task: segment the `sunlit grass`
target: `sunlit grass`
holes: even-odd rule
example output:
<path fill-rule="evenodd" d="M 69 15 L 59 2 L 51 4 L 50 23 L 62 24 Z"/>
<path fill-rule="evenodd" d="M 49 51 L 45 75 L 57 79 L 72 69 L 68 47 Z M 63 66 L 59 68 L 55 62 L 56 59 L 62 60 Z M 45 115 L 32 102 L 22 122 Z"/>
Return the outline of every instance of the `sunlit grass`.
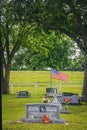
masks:
<path fill-rule="evenodd" d="M 53 79 L 51 79 L 51 72 L 49 71 L 11 71 L 10 80 L 10 92 L 17 93 L 18 90 L 26 90 L 30 91 L 35 94 L 35 92 L 39 91 L 37 92 L 40 93 L 44 93 L 46 89 L 46 87 L 51 87 L 55 87 L 60 91 L 66 91 L 71 92 L 69 91 L 75 92 L 81 95 L 81 92 L 83 84 L 83 79 L 84 77 L 83 72 L 74 72 L 76 71 L 72 72 L 71 71 L 69 72 L 65 71 L 64 73 L 68 75 L 68 80 L 65 84 L 65 82 Z M 13 84 L 13 89 L 11 85 Z M 51 82 L 52 82 L 52 86 L 51 86 Z M 72 88 L 73 86 L 73 90 Z"/>
<path fill-rule="evenodd" d="M 50 82 L 50 80 L 51 72 L 49 71 L 11 71 L 10 78 L 10 82 Z M 83 72 L 72 71 L 68 72 L 66 71 L 63 73 L 67 74 L 68 78 L 68 82 L 74 83 L 73 82 L 73 81 L 77 83 L 82 83 L 83 81 L 83 76 L 84 76 Z M 52 81 L 55 82 L 55 80 Z"/>
<path fill-rule="evenodd" d="M 34 123 L 24 123 L 20 122 L 20 119 L 25 116 L 26 113 L 25 108 L 26 103 L 41 103 L 42 101 L 43 94 L 46 92 L 46 87 L 50 87 L 50 83 L 48 86 L 48 84 L 43 86 L 43 84 L 39 85 L 36 91 L 35 86 L 34 84 L 33 86 L 26 83 L 29 82 L 50 82 L 50 72 L 48 71 L 23 71 L 25 72 L 13 71 L 15 72 L 11 72 L 10 82 L 15 82 L 14 87 L 13 93 L 12 94 L 12 88 L 10 88 L 10 92 L 11 92 L 9 95 L 3 95 L 2 98 L 2 118 L 3 130 L 87 130 L 87 104 L 86 102 L 82 102 L 80 106 L 69 106 L 69 111 L 70 109 L 71 114 L 60 114 L 60 117 L 64 119 L 67 122 L 64 124 L 52 124 Z M 53 83 L 58 83 L 58 84 L 56 87 L 59 89 L 58 85 L 61 84 L 61 92 L 71 92 L 78 93 L 80 96 L 82 91 L 83 76 L 83 72 L 65 72 L 68 76 L 69 78 L 67 83 L 61 82 L 63 81 L 52 80 Z M 20 91 L 18 90 L 21 90 L 32 91 L 31 98 L 17 98 L 16 95 L 17 91 Z M 19 84 L 16 82 L 25 83 L 23 84 Z"/>

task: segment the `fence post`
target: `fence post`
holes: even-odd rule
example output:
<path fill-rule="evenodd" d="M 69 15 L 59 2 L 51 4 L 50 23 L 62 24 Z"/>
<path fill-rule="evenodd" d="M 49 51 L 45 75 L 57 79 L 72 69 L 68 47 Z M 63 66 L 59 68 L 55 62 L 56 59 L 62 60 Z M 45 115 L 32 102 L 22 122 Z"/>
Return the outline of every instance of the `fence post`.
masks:
<path fill-rule="evenodd" d="M 11 84 L 11 89 L 13 95 L 13 91 L 14 87 L 13 84 Z"/>
<path fill-rule="evenodd" d="M 37 92 L 38 88 L 38 84 L 39 83 L 35 82 L 35 92 Z"/>

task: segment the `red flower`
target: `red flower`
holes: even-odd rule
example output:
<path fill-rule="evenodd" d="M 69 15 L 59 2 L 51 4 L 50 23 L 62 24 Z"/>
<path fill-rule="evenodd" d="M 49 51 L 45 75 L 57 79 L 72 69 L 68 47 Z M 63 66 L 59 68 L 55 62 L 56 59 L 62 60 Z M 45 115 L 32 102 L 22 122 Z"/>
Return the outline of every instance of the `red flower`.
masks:
<path fill-rule="evenodd" d="M 64 103 L 67 104 L 73 99 L 70 98 L 64 98 Z"/>

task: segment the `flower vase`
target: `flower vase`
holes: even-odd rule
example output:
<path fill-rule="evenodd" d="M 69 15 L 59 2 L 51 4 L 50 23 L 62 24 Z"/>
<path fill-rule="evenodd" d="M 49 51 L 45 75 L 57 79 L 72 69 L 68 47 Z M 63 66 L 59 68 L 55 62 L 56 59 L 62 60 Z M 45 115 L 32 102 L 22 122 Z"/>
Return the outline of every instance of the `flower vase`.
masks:
<path fill-rule="evenodd" d="M 69 111 L 69 108 L 67 103 L 65 106 L 65 111 Z"/>

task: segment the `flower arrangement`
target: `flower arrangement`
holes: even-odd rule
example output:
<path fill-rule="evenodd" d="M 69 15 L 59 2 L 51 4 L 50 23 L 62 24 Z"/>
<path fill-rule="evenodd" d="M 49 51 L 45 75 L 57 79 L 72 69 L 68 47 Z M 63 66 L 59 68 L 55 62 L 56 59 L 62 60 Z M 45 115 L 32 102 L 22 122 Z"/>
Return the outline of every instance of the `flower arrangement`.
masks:
<path fill-rule="evenodd" d="M 67 97 L 68 98 L 64 98 L 65 110 L 65 111 L 69 112 L 68 105 L 72 99 Z"/>
<path fill-rule="evenodd" d="M 43 99 L 42 99 L 44 103 L 49 103 L 50 102 L 47 95 L 44 95 Z"/>
<path fill-rule="evenodd" d="M 50 120 L 49 118 L 45 113 L 42 117 L 43 122 L 47 124 L 51 121 Z"/>
<path fill-rule="evenodd" d="M 67 105 L 70 103 L 71 99 L 72 98 L 64 98 L 64 104 Z"/>

